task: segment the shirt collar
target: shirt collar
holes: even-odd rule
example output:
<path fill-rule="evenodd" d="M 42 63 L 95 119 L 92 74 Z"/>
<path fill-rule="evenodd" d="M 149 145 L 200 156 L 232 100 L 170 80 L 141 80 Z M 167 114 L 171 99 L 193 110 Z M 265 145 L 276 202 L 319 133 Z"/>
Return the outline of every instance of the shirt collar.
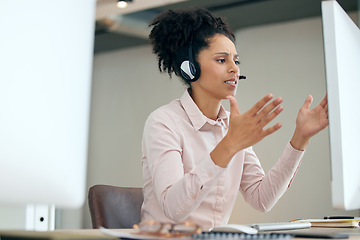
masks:
<path fill-rule="evenodd" d="M 191 97 L 189 93 L 189 89 L 187 89 L 184 93 L 180 100 L 181 103 L 192 124 L 196 130 L 199 130 L 207 123 L 214 125 L 217 123 L 213 120 L 206 117 L 200 110 Z M 220 110 L 219 112 L 218 119 L 222 119 L 226 126 L 228 126 L 229 114 L 223 107 L 224 106 L 220 106 Z"/>

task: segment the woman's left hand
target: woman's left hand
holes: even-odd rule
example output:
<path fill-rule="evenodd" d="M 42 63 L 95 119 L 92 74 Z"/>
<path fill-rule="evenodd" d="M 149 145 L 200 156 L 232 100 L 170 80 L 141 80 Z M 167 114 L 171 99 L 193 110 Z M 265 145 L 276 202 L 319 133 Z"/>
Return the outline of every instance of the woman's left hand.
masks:
<path fill-rule="evenodd" d="M 324 98 L 319 105 L 314 108 L 315 109 L 310 110 L 310 106 L 313 100 L 313 96 L 309 95 L 300 110 L 297 117 L 296 122 L 296 127 L 291 143 L 293 147 L 299 150 L 304 150 L 306 147 L 311 137 L 315 135 L 322 130 L 328 126 L 328 113 L 327 94 Z"/>

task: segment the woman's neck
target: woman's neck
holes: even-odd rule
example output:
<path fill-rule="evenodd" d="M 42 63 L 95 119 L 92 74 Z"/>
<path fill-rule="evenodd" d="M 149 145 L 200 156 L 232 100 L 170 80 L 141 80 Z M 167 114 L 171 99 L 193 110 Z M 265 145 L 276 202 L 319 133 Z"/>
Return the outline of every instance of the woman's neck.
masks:
<path fill-rule="evenodd" d="M 195 103 L 203 114 L 204 115 L 208 118 L 214 120 L 215 120 L 219 117 L 218 116 L 220 110 L 220 106 L 221 100 L 215 99 L 210 99 L 205 97 L 200 94 L 196 94 L 193 92 L 189 91 L 190 95 Z"/>

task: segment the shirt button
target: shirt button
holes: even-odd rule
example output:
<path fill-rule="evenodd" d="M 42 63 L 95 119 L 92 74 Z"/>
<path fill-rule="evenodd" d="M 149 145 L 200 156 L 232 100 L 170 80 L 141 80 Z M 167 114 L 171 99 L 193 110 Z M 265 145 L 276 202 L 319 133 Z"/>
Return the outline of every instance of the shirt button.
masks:
<path fill-rule="evenodd" d="M 224 124 L 223 120 L 219 119 L 218 120 L 218 124 L 221 126 L 225 125 Z"/>

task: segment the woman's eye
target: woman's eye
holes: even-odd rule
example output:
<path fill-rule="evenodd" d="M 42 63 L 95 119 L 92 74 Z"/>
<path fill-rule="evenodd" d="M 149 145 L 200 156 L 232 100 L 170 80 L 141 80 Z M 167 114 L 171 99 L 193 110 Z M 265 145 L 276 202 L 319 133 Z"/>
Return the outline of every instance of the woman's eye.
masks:
<path fill-rule="evenodd" d="M 217 61 L 221 63 L 224 63 L 225 61 L 225 59 L 218 59 Z"/>
<path fill-rule="evenodd" d="M 235 64 L 240 65 L 240 61 L 236 60 L 235 61 L 234 60 Z"/>

